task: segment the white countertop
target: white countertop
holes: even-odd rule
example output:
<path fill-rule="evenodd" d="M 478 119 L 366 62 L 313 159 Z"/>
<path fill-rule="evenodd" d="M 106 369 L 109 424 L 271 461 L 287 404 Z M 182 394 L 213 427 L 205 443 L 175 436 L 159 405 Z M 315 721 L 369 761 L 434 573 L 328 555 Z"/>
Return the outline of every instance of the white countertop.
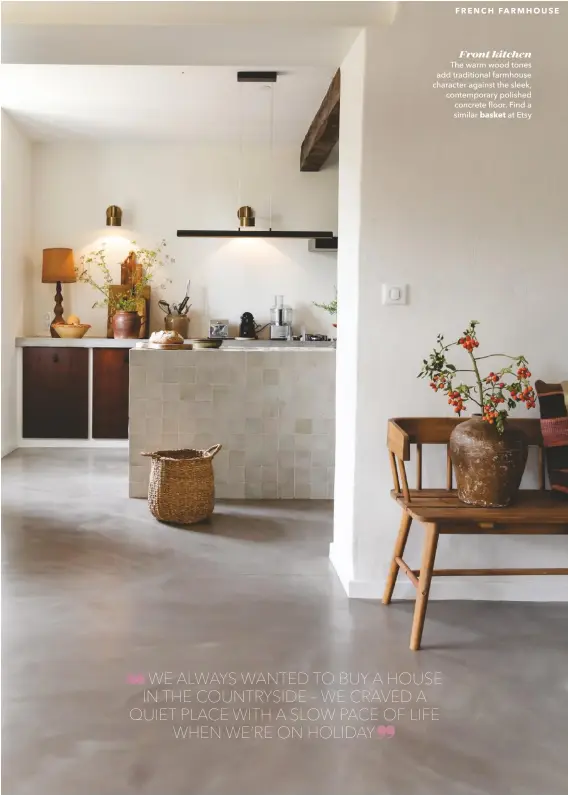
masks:
<path fill-rule="evenodd" d="M 85 348 L 134 348 L 138 342 L 147 342 L 146 340 L 128 339 L 120 339 L 93 337 L 86 336 L 80 339 L 68 339 L 54 338 L 50 336 L 38 337 L 16 337 L 16 347 L 62 347 Z M 204 350 L 241 351 L 281 351 L 285 350 L 296 351 L 308 350 L 335 351 L 335 342 L 314 342 L 287 341 L 277 342 L 269 340 L 252 340 L 248 342 L 232 340 L 226 340 L 220 349 L 206 349 Z"/>
<path fill-rule="evenodd" d="M 139 340 L 134 339 L 118 339 L 94 337 L 86 336 L 80 339 L 69 339 L 53 338 L 49 336 L 43 337 L 20 337 L 16 338 L 16 347 L 63 347 L 86 348 L 133 348 Z"/>

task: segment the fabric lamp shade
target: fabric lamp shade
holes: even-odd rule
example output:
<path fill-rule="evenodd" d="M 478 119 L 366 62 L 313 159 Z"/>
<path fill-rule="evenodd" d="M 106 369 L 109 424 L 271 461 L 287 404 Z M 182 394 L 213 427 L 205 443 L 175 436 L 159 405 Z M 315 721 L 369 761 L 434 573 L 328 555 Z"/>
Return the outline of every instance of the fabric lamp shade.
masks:
<path fill-rule="evenodd" d="M 71 283 L 76 281 L 75 267 L 73 250 L 68 248 L 51 248 L 43 250 L 42 279 L 42 283 Z"/>

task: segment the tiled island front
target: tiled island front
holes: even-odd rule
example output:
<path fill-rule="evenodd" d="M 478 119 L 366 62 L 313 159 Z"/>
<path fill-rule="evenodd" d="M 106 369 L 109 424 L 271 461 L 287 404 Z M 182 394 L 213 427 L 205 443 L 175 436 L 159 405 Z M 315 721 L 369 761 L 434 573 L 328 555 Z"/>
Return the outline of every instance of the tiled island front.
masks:
<path fill-rule="evenodd" d="M 333 498 L 335 431 L 335 350 L 331 348 L 305 348 L 291 347 L 265 350 L 228 349 L 187 351 L 131 350 L 130 357 L 129 445 L 130 449 L 130 497 L 141 498 L 147 497 L 150 462 L 141 452 L 181 448 L 204 449 L 221 442 L 223 449 L 214 459 L 216 495 L 222 498 L 309 498 Z"/>

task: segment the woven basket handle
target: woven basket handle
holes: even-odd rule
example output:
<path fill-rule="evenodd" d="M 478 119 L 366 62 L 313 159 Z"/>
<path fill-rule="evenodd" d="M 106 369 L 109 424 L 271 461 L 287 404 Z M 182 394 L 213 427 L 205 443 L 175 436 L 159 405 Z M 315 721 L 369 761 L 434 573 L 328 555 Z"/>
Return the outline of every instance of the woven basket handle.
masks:
<path fill-rule="evenodd" d="M 222 446 L 221 444 L 216 444 L 211 447 L 205 451 L 205 456 L 213 458 L 217 453 L 221 450 Z"/>
<path fill-rule="evenodd" d="M 146 457 L 151 457 L 155 454 L 152 452 L 141 452 L 140 455 Z"/>

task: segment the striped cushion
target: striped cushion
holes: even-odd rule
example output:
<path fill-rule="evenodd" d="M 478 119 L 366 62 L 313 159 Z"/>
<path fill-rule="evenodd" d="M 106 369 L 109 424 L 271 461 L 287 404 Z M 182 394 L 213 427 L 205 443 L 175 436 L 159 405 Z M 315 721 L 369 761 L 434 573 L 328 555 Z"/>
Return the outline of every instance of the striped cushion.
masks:
<path fill-rule="evenodd" d="M 541 430 L 546 451 L 548 471 L 552 490 L 568 495 L 568 381 L 555 384 L 549 384 L 542 381 L 536 381 L 535 386 L 539 401 L 541 417 Z"/>

